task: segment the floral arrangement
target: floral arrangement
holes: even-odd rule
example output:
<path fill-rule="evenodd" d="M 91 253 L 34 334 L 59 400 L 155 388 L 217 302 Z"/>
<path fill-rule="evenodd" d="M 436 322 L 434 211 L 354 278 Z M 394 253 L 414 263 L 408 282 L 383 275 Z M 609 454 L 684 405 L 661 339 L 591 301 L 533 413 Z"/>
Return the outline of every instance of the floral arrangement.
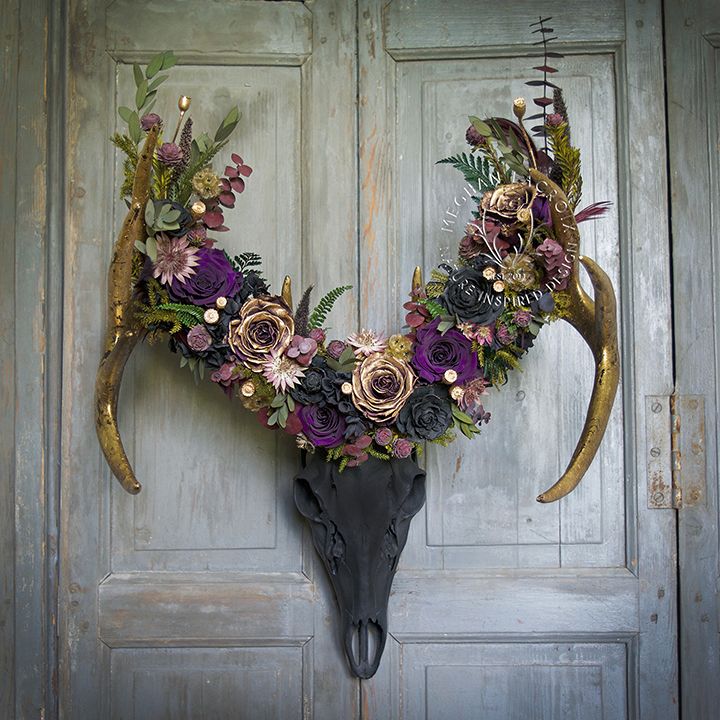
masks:
<path fill-rule="evenodd" d="M 371 456 L 384 459 L 409 457 L 427 442 L 448 444 L 460 433 L 472 439 L 491 418 L 485 407 L 489 386 L 500 387 L 530 348 L 544 324 L 562 316 L 569 302 L 564 292 L 573 265 L 572 248 L 565 247 L 554 237 L 548 198 L 530 176 L 531 165 L 547 173 L 562 188 L 575 211 L 582 189 L 579 152 L 571 143 L 570 125 L 561 90 L 548 81 L 547 51 L 540 80 L 528 84 L 553 89 L 553 97 L 536 98 L 541 122 L 532 132 L 544 139 L 543 149 L 537 149 L 522 125 L 526 102 L 518 98 L 512 107 L 518 122 L 472 117 L 466 135 L 470 150 L 440 161 L 458 169 L 471 188 L 476 209 L 460 240 L 457 261 L 436 268 L 425 285 L 417 272 L 406 305 L 406 329 L 391 335 L 365 328 L 342 339 L 329 339 L 323 325 L 336 300 L 350 287 L 332 289 L 311 311 L 311 286 L 294 309 L 287 293 L 273 294 L 261 271 L 261 258 L 252 252 L 230 257 L 213 236 L 227 230 L 224 216 L 245 189 L 253 171 L 236 152 L 221 173 L 211 165 L 241 120 L 237 107 L 230 111 L 213 135 L 194 133 L 192 120 L 184 117 L 191 101 L 183 96 L 179 102 L 180 118 L 170 138 L 164 120 L 152 112 L 158 89 L 176 60 L 170 51 L 154 57 L 145 69 L 135 65 L 136 109 L 119 108 L 128 130 L 112 140 L 126 155 L 121 196 L 129 198 L 143 136 L 151 131 L 161 133 L 153 155 L 149 200 L 144 210 L 146 241 L 137 243 L 133 258 L 134 312 L 150 341 L 169 334 L 170 347 L 199 379 L 205 377 L 256 414 L 262 425 L 294 435 L 299 448 L 321 451 L 342 468 L 360 465 Z M 598 216 L 605 207 L 601 203 L 576 214 L 577 221 Z"/>

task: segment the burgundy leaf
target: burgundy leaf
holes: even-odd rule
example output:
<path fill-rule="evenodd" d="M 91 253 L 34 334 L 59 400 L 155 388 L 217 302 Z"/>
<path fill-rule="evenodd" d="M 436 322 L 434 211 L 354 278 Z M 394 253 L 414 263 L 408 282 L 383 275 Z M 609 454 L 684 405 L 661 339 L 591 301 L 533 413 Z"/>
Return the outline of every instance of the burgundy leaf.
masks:
<path fill-rule="evenodd" d="M 239 194 L 243 192 L 245 188 L 245 183 L 241 178 L 235 177 L 230 180 L 230 184 L 233 190 Z"/>
<path fill-rule="evenodd" d="M 238 155 L 234 153 L 231 156 L 232 161 L 238 165 L 243 165 L 244 163 L 243 159 Z"/>
<path fill-rule="evenodd" d="M 226 177 L 230 178 L 234 178 L 238 176 L 238 170 L 236 167 L 230 166 L 226 166 L 225 171 L 225 173 Z"/>
<path fill-rule="evenodd" d="M 248 177 L 252 174 L 253 170 L 250 166 L 246 165 L 241 165 L 239 168 L 239 173 L 245 177 Z"/>

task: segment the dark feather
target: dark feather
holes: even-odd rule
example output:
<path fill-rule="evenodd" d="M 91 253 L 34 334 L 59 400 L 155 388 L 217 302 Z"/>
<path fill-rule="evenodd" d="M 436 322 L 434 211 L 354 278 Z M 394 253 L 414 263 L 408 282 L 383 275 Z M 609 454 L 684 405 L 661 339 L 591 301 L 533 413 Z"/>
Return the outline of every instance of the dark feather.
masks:
<path fill-rule="evenodd" d="M 584 208 L 575 214 L 575 219 L 577 223 L 600 218 L 607 212 L 612 205 L 612 202 L 608 201 L 601 201 L 592 204 Z"/>

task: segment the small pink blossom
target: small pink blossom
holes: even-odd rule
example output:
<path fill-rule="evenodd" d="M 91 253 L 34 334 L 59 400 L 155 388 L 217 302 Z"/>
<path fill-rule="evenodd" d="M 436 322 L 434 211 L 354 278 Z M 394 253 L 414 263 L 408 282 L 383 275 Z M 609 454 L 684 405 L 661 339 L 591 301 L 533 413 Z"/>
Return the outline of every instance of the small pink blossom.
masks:
<path fill-rule="evenodd" d="M 385 427 L 381 427 L 376 431 L 375 436 L 375 441 L 378 445 L 383 446 L 389 445 L 392 440 L 393 434 L 390 429 Z"/>
<path fill-rule="evenodd" d="M 412 452 L 413 448 L 413 443 L 405 438 L 398 438 L 393 444 L 393 454 L 398 458 L 406 458 L 410 456 Z"/>
<path fill-rule="evenodd" d="M 264 363 L 263 370 L 263 375 L 273 386 L 277 392 L 285 393 L 299 384 L 300 379 L 304 377 L 304 371 L 298 363 L 284 355 L 280 353 L 275 352 L 268 361 Z"/>
<path fill-rule="evenodd" d="M 317 343 L 319 344 L 324 342 L 326 338 L 326 334 L 324 330 L 320 328 L 313 328 L 309 333 L 309 337 L 313 339 Z"/>
<path fill-rule="evenodd" d="M 353 333 L 347 338 L 347 342 L 353 347 L 356 356 L 369 356 L 376 353 L 383 352 L 387 346 L 387 341 L 386 336 L 382 333 L 376 333 L 375 331 L 362 329 L 359 333 Z"/>
<path fill-rule="evenodd" d="M 330 357 L 337 360 L 342 354 L 346 348 L 346 344 L 342 341 L 338 340 L 333 340 L 328 344 L 327 348 L 327 352 Z"/>
<path fill-rule="evenodd" d="M 171 237 L 162 232 L 156 236 L 157 254 L 153 269 L 153 277 L 160 278 L 161 284 L 170 284 L 176 279 L 182 282 L 196 273 L 194 267 L 198 265 L 197 248 L 190 245 L 186 237 Z"/>
<path fill-rule="evenodd" d="M 294 359 L 300 365 L 306 367 L 310 365 L 312 359 L 317 352 L 318 344 L 316 340 L 295 335 L 286 351 L 287 356 Z"/>

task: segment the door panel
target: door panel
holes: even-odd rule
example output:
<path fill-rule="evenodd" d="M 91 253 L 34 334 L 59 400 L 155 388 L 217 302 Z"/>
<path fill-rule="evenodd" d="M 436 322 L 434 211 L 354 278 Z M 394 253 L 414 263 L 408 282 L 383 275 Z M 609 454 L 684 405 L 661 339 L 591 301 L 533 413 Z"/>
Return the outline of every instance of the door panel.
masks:
<path fill-rule="evenodd" d="M 699 418 L 704 428 L 705 444 L 696 449 L 705 464 L 706 491 L 695 505 L 687 502 L 679 512 L 680 611 L 683 711 L 686 717 L 702 720 L 716 717 L 720 703 L 720 632 L 720 557 L 718 546 L 720 482 L 718 477 L 720 359 L 718 355 L 720 294 L 718 257 L 720 217 L 720 5 L 712 0 L 680 0 L 665 3 L 668 82 L 668 119 L 673 240 L 673 267 L 676 358 L 676 391 L 681 395 L 704 396 L 704 417 Z"/>
<path fill-rule="evenodd" d="M 172 128 L 177 96 L 190 95 L 197 130 L 216 127 L 227 110 L 237 103 L 243 116 L 234 138 L 214 164 L 221 168 L 235 150 L 255 169 L 221 240 L 230 255 L 249 250 L 263 254 L 265 275 L 277 290 L 285 273 L 293 276 L 296 296 L 306 282 L 321 287 L 357 266 L 354 6 L 342 0 L 303 4 L 247 1 L 226 4 L 182 3 L 95 0 L 71 4 L 68 127 L 68 245 L 66 249 L 66 332 L 63 512 L 61 715 L 70 718 L 212 717 L 353 718 L 358 711 L 358 683 L 347 673 L 337 641 L 334 602 L 328 586 L 316 582 L 315 553 L 291 499 L 297 455 L 287 438 L 269 433 L 237 403 L 227 402 L 209 382 L 197 385 L 164 346 L 139 347 L 127 369 L 120 411 L 124 439 L 144 489 L 133 498 L 116 486 L 98 451 L 93 428 L 93 388 L 104 318 L 104 279 L 113 243 L 126 208 L 116 197 L 122 166 L 106 139 L 118 127 L 117 106 L 134 96 L 131 62 L 145 62 L 157 52 L 171 46 L 181 62 L 161 89 L 157 111 Z M 345 325 L 355 324 L 356 307 L 350 300 L 337 315 Z"/>
<path fill-rule="evenodd" d="M 486 407 L 494 416 L 480 439 L 427 450 L 428 502 L 413 524 L 391 597 L 390 646 L 376 678 L 362 683 L 362 701 L 366 718 L 534 717 L 673 718 L 677 713 L 673 559 L 674 527 L 672 511 L 650 511 L 636 501 L 645 497 L 645 450 L 634 428 L 644 426 L 645 395 L 667 393 L 671 384 L 667 229 L 664 224 L 664 129 L 661 113 L 647 113 L 647 107 L 662 107 L 662 67 L 659 5 L 573 3 L 572 9 L 552 1 L 541 8 L 560 38 L 557 81 L 566 91 L 574 138 L 583 152 L 584 204 L 606 199 L 614 204 L 603 220 L 581 225 L 582 252 L 598 260 L 614 281 L 620 306 L 623 382 L 601 450 L 578 490 L 555 505 L 539 505 L 534 498 L 560 475 L 570 458 L 583 422 L 593 374 L 591 357 L 580 337 L 562 324 L 545 329 L 523 367 L 500 392 L 491 392 Z M 523 83 L 534 76 L 529 23 L 537 19 L 536 3 L 504 3 L 374 1 L 360 2 L 360 210 L 363 325 L 401 328 L 414 265 L 422 265 L 426 272 L 443 260 L 452 261 L 471 210 L 457 172 L 435 161 L 463 150 L 468 114 L 509 116 L 514 97 L 536 95 Z M 631 88 L 643 87 L 643 102 Z"/>

